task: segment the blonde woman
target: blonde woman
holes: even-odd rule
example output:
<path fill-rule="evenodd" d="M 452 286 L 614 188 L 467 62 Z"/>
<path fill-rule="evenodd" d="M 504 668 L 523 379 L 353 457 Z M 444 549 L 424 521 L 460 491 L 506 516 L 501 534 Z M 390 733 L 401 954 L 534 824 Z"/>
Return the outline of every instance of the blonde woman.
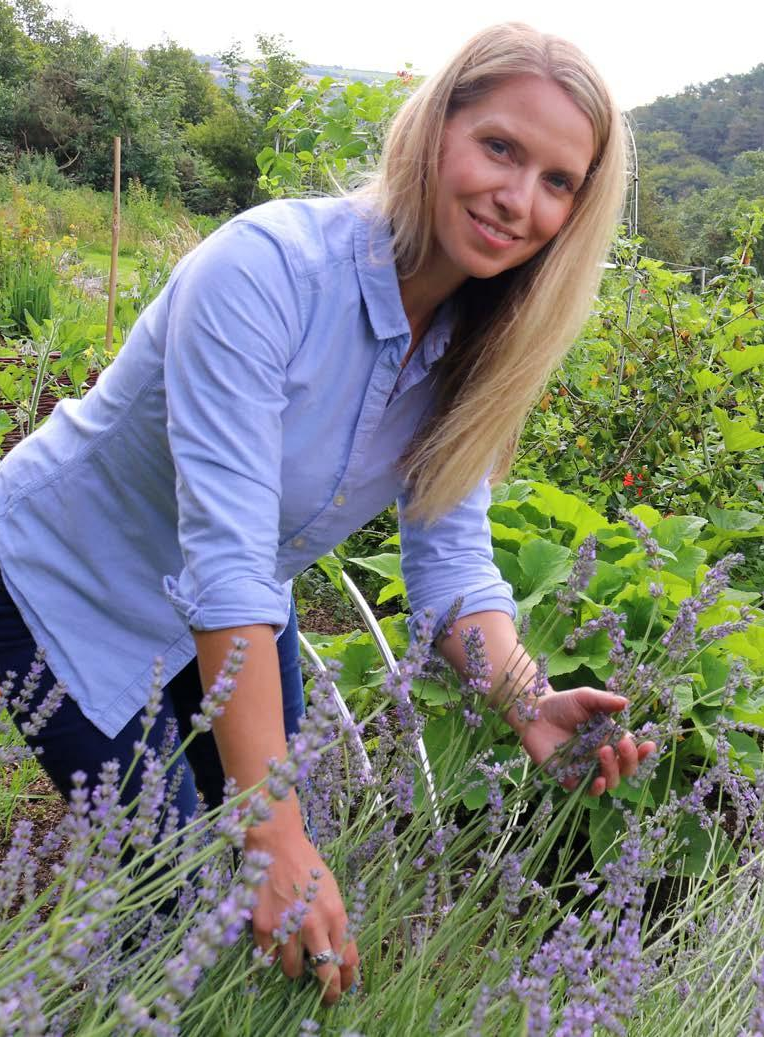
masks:
<path fill-rule="evenodd" d="M 60 403 L 49 421 L 1 464 L 0 558 L 6 589 L 0 611 L 0 667 L 26 673 L 37 643 L 47 649 L 36 702 L 56 677 L 69 687 L 64 704 L 34 742 L 44 747 L 43 763 L 65 793 L 73 770 L 85 771 L 92 786 L 103 759 L 129 760 L 150 687 L 151 659 L 163 655 L 167 684 L 160 722 L 174 716 L 183 734 L 236 634 L 250 645 L 234 696 L 183 768 L 177 803 L 183 814 L 192 812 L 199 787 L 211 803 L 219 803 L 224 775 L 246 788 L 263 780 L 270 757 L 282 757 L 302 706 L 290 577 L 398 498 L 404 574 L 414 613 L 430 606 L 441 619 L 460 595 L 462 612 L 439 649 L 458 669 L 464 666 L 460 630 L 480 624 L 495 674 L 528 669 L 513 624 L 516 608 L 491 559 L 488 472 L 505 472 L 529 409 L 587 313 L 621 202 L 625 174 L 620 117 L 605 85 L 576 47 L 521 25 L 503 24 L 479 33 L 403 107 L 390 130 L 379 178 L 355 197 L 273 202 L 235 217 L 178 264 L 165 290 L 138 322 L 119 356 L 83 401 Z M 336 883 L 305 835 L 296 796 L 290 795 L 247 840 L 273 855 L 270 879 L 253 914 L 254 939 L 267 950 L 285 909 L 316 867 L 324 874 L 301 933 L 280 949 L 283 971 L 294 978 L 304 970 L 303 949 L 311 956 L 329 1002 L 349 986 L 359 960 Z M 513 707 L 505 713 L 534 761 L 541 763 L 592 714 L 623 709 L 625 699 L 587 688 L 543 695 L 537 720 L 523 723 Z M 616 786 L 655 745 L 626 739 L 600 751 L 594 795 Z M 504 709 L 518 689 L 497 682 L 494 703 Z"/>

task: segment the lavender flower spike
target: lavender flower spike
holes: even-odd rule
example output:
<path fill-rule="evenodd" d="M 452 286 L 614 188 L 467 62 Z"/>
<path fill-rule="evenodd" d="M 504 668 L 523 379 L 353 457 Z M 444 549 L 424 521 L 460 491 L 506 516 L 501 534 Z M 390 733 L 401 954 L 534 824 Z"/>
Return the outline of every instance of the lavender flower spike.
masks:
<path fill-rule="evenodd" d="M 231 697 L 236 687 L 235 675 L 240 671 L 244 661 L 244 653 L 248 643 L 245 638 L 233 638 L 233 647 L 226 657 L 222 670 L 201 700 L 201 712 L 192 715 L 191 720 L 193 729 L 198 732 L 207 732 L 211 730 L 213 718 L 222 714 L 224 705 Z"/>
<path fill-rule="evenodd" d="M 663 567 L 664 562 L 660 555 L 660 544 L 652 537 L 648 528 L 641 520 L 625 509 L 620 512 L 622 519 L 627 523 L 634 533 L 638 541 L 646 553 L 650 567 L 657 570 Z"/>
<path fill-rule="evenodd" d="M 558 610 L 567 616 L 572 614 L 572 607 L 578 599 L 579 594 L 585 590 L 597 571 L 596 548 L 597 542 L 595 534 L 589 534 L 583 541 L 579 548 L 577 556 L 565 587 L 557 592 Z"/>
<path fill-rule="evenodd" d="M 37 709 L 32 713 L 29 720 L 21 723 L 21 729 L 26 738 L 37 736 L 48 721 L 60 706 L 67 691 L 66 684 L 57 681 L 47 693 L 44 699 Z"/>

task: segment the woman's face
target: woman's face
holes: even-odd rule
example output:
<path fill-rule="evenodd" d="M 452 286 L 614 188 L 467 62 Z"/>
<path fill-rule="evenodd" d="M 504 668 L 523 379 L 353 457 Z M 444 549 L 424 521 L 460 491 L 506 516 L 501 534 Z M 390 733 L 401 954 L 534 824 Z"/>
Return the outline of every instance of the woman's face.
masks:
<path fill-rule="evenodd" d="M 478 101 L 457 111 L 447 122 L 439 166 L 439 180 L 435 204 L 436 265 L 441 275 L 460 282 L 468 277 L 489 278 L 527 261 L 555 236 L 568 217 L 594 157 L 594 133 L 589 119 L 565 91 L 553 81 L 532 75 L 513 76 Z"/>

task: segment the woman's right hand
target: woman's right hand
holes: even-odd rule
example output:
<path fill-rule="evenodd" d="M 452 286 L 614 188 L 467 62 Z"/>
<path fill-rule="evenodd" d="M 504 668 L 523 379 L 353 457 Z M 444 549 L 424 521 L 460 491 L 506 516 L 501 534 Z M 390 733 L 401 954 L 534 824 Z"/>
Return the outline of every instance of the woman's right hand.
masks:
<path fill-rule="evenodd" d="M 258 888 L 258 900 L 253 913 L 253 930 L 255 943 L 265 954 L 280 956 L 282 970 L 287 977 L 295 979 L 304 973 L 307 957 L 331 950 L 336 954 L 339 965 L 333 963 L 317 966 L 315 973 L 323 988 L 323 1001 L 332 1004 L 355 982 L 360 963 L 355 941 L 347 937 L 348 919 L 336 881 L 316 850 L 303 832 L 271 834 L 255 829 L 248 841 L 248 847 L 266 851 L 272 858 L 266 881 Z M 283 926 L 285 913 L 299 900 L 304 904 L 310 883 L 318 886 L 316 895 L 307 905 L 308 910 L 299 932 L 292 932 L 285 943 L 279 943 L 273 933 Z"/>

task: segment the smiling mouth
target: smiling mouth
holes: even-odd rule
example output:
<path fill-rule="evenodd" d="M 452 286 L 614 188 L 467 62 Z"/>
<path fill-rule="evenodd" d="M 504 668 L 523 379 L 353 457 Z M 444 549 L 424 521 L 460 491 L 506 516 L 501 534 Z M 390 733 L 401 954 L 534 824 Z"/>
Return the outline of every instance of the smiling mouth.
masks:
<path fill-rule="evenodd" d="M 513 235 L 508 232 L 501 229 L 494 224 L 486 221 L 470 211 L 467 210 L 469 216 L 476 224 L 493 237 L 507 242 L 511 242 L 521 240 L 517 235 Z"/>

